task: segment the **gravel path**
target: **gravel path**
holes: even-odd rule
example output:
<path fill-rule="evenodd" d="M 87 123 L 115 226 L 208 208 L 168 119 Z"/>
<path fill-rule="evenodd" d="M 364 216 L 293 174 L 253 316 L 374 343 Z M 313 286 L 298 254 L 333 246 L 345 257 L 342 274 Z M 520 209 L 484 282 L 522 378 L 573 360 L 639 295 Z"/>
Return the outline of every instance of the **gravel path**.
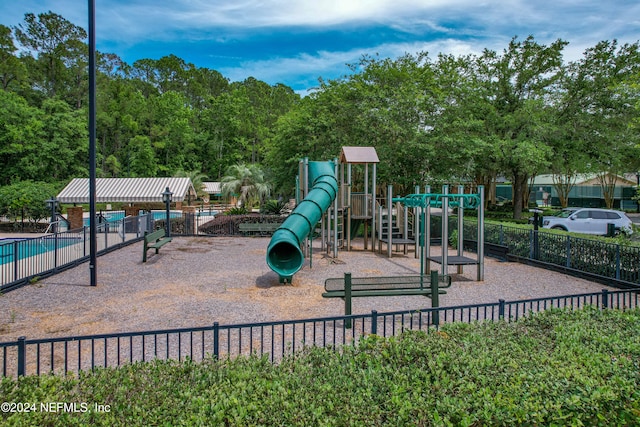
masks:
<path fill-rule="evenodd" d="M 21 335 L 31 339 L 212 325 L 215 321 L 226 324 L 311 318 L 342 315 L 344 307 L 341 299 L 322 299 L 324 280 L 330 277 L 341 277 L 344 272 L 351 272 L 354 277 L 417 274 L 421 263 L 411 254 L 394 253 L 393 257 L 360 250 L 340 251 L 338 260 L 328 257 L 318 247 L 314 249 L 311 269 L 308 264 L 296 274 L 292 285 L 280 285 L 276 274 L 264 262 L 269 238 L 207 237 L 176 237 L 171 243 L 162 247 L 158 256 L 150 250 L 148 263 L 142 263 L 142 241 L 98 258 L 97 268 L 98 286 L 90 287 L 88 263 L 0 296 L 0 342 L 14 340 Z M 485 258 L 485 281 L 475 282 L 476 266 L 466 266 L 463 276 L 457 276 L 451 288 L 439 298 L 441 306 L 515 300 L 599 291 L 606 287 L 600 284 L 529 266 Z M 353 301 L 353 314 L 369 312 L 374 309 L 380 312 L 431 307 L 429 298 L 414 297 L 358 298 Z"/>

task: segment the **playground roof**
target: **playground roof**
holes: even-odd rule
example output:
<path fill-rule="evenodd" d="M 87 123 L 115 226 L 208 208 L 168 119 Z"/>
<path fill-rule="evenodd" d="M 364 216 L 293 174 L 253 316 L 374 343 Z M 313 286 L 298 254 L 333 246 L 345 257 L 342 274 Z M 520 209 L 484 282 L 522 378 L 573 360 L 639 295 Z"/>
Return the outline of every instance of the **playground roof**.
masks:
<path fill-rule="evenodd" d="M 379 159 L 376 151 L 374 147 L 342 147 L 340 158 L 341 163 L 363 164 L 368 163 L 379 163 Z"/>
<path fill-rule="evenodd" d="M 169 177 L 165 178 L 96 178 L 96 202 L 100 203 L 123 202 L 127 203 L 138 202 L 162 202 L 162 194 L 168 186 L 172 194 L 172 202 L 182 202 L 189 194 L 195 199 L 196 192 L 189 178 L 176 178 Z M 89 203 L 89 178 L 74 178 L 57 196 L 59 203 Z"/>

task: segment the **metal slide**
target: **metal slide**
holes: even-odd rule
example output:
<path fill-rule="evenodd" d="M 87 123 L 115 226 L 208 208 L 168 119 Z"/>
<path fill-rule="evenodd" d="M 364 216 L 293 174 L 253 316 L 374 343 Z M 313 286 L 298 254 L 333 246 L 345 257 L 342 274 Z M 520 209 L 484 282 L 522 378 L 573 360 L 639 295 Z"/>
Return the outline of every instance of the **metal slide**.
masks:
<path fill-rule="evenodd" d="M 274 233 L 267 250 L 266 261 L 270 268 L 279 275 L 280 282 L 291 282 L 292 277 L 303 266 L 304 256 L 301 247 L 304 240 L 313 229 L 324 213 L 332 204 L 337 194 L 338 186 L 335 174 L 335 165 L 333 161 L 322 162 L 310 161 L 308 165 L 308 180 L 311 189 L 307 195 L 293 211 L 290 215 Z"/>

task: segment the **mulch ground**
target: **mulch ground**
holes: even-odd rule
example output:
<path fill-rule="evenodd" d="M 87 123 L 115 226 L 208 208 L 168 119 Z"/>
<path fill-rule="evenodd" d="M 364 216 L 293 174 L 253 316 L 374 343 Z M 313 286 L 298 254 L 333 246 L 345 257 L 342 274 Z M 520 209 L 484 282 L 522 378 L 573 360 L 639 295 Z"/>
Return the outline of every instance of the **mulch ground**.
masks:
<path fill-rule="evenodd" d="M 230 324 L 337 316 L 343 314 L 343 300 L 322 298 L 325 279 L 351 272 L 354 277 L 419 274 L 421 260 L 414 258 L 413 253 L 394 252 L 393 257 L 359 249 L 339 252 L 339 257 L 334 259 L 321 250 L 317 241 L 311 259 L 295 276 L 292 284 L 281 285 L 265 261 L 269 238 L 207 237 L 176 237 L 171 243 L 162 247 L 158 256 L 150 250 L 148 263 L 142 263 L 142 241 L 98 258 L 97 266 L 98 285 L 94 287 L 89 286 L 89 267 L 88 263 L 0 296 L 0 341 L 12 341 L 22 336 L 32 339 L 211 325 L 215 322 Z M 500 299 L 513 300 L 602 291 L 604 285 L 529 266 L 485 258 L 485 281 L 476 281 L 476 266 L 466 266 L 463 275 L 456 275 L 453 285 L 440 299 L 441 306 L 494 302 Z M 417 296 L 358 298 L 353 301 L 353 313 L 361 313 L 427 308 L 432 305 L 429 299 Z M 455 273 L 455 267 L 450 267 L 449 273 Z M 438 255 L 441 248 L 433 247 Z"/>

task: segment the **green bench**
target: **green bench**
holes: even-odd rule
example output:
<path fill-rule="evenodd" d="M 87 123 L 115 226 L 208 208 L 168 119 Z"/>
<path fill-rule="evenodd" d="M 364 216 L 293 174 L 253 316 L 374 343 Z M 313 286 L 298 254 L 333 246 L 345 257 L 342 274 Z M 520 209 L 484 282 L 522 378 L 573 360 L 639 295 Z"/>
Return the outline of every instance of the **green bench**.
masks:
<path fill-rule="evenodd" d="M 352 312 L 352 297 L 401 296 L 421 295 L 431 298 L 433 307 L 439 307 L 439 295 L 447 293 L 443 289 L 451 287 L 451 275 L 439 275 L 435 269 L 429 276 L 409 276 L 353 278 L 350 273 L 345 273 L 343 278 L 330 278 L 325 280 L 325 292 L 321 295 L 325 298 L 342 298 L 345 303 L 345 316 L 350 316 Z M 347 320 L 347 327 L 350 327 L 350 320 Z M 435 315 L 433 324 L 437 324 Z"/>
<path fill-rule="evenodd" d="M 240 223 L 238 226 L 240 232 L 244 235 L 254 235 L 256 234 L 261 236 L 273 234 L 282 224 L 280 223 Z"/>
<path fill-rule="evenodd" d="M 155 253 L 158 254 L 159 249 L 164 245 L 172 241 L 172 237 L 165 237 L 165 230 L 160 229 L 150 233 L 145 232 L 144 240 L 143 255 L 143 262 L 147 262 L 147 253 L 149 249 L 155 249 Z"/>

